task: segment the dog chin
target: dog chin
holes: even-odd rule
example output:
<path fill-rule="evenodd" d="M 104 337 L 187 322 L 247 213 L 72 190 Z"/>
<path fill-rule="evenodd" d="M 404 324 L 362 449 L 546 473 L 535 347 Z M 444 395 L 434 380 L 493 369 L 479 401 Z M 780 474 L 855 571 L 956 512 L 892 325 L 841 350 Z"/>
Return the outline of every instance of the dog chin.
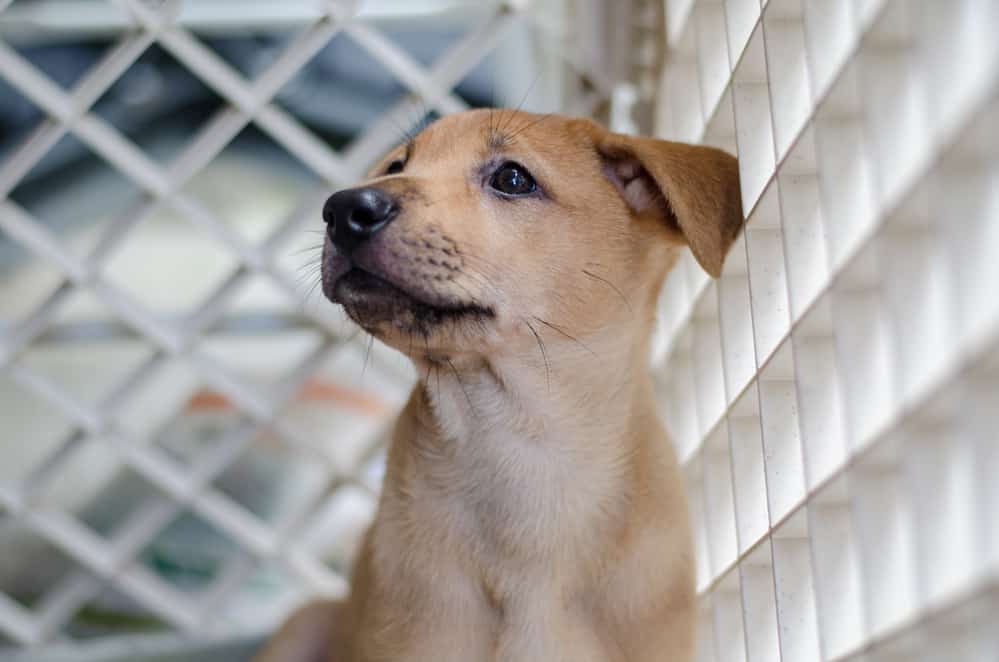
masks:
<path fill-rule="evenodd" d="M 380 336 L 396 331 L 409 336 L 416 335 L 425 338 L 446 325 L 453 326 L 494 317 L 491 309 L 472 302 L 450 302 L 443 304 L 432 304 L 367 271 L 354 268 L 339 277 L 327 294 L 331 301 L 341 304 L 350 318 L 367 331 Z"/>

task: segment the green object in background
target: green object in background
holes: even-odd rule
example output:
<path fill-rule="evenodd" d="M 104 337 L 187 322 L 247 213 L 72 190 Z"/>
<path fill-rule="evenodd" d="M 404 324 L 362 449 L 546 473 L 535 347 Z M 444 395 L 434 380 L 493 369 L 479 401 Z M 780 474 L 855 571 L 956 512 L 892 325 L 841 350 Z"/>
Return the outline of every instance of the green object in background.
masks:
<path fill-rule="evenodd" d="M 34 650 L 15 653 L 9 657 L 2 657 L 5 662 L 248 662 L 264 640 L 264 635 L 232 638 L 217 642 L 192 642 L 173 634 L 114 637 L 92 642 L 77 642 L 71 645 L 54 645 Z"/>

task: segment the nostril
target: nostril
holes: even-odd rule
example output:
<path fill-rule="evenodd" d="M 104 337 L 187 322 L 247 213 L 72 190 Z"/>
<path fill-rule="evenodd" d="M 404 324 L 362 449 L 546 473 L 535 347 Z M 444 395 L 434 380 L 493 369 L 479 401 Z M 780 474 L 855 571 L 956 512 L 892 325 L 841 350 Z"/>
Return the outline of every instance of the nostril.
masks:
<path fill-rule="evenodd" d="M 363 229 L 370 228 L 383 220 L 384 214 L 376 214 L 374 210 L 366 207 L 358 207 L 351 212 L 349 220 L 350 224 Z"/>
<path fill-rule="evenodd" d="M 323 205 L 322 216 L 324 222 L 331 227 L 335 225 L 335 211 L 332 204 L 333 199 L 331 198 Z"/>

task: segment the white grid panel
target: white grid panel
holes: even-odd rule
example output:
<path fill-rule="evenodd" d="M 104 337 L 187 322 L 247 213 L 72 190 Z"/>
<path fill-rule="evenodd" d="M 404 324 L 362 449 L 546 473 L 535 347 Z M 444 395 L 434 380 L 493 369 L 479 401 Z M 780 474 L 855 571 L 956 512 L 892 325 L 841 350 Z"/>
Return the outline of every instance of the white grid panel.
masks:
<path fill-rule="evenodd" d="M 71 423 L 65 437 L 24 474 L 0 485 L 0 516 L 12 517 L 69 560 L 73 570 L 54 582 L 30 608 L 0 591 L 0 635 L 18 645 L 35 646 L 60 638 L 75 613 L 111 586 L 129 601 L 178 630 L 197 636 L 227 632 L 220 615 L 235 599 L 239 586 L 262 562 L 274 565 L 309 591 L 337 595 L 344 591 L 345 580 L 300 541 L 328 495 L 347 485 L 371 495 L 378 483 L 366 477 L 379 435 L 356 457 L 347 462 L 307 435 L 285 416 L 289 404 L 323 360 L 354 340 L 341 319 L 326 307 L 302 305 L 302 314 L 321 339 L 279 382 L 264 389 L 246 380 L 206 350 L 207 336 L 249 283 L 265 279 L 286 299 L 302 302 L 304 291 L 279 260 L 290 238 L 319 217 L 318 210 L 329 191 L 351 183 L 429 109 L 444 114 L 465 109 L 468 105 L 451 90 L 498 45 L 515 21 L 530 20 L 546 34 L 546 47 L 571 54 L 568 34 L 558 35 L 558 23 L 523 11 L 523 3 L 486 2 L 475 7 L 482 16 L 433 65 L 424 67 L 367 21 L 354 1 L 317 3 L 294 21 L 305 25 L 262 73 L 248 80 L 201 40 L 189 25 L 213 19 L 180 1 L 116 0 L 78 24 L 84 30 L 105 19 L 121 36 L 72 89 L 64 89 L 14 48 L 0 40 L 0 76 L 47 116 L 0 164 L 0 231 L 58 271 L 58 285 L 20 320 L 0 327 L 0 373 Z M 168 208 L 225 247 L 237 265 L 193 311 L 180 317 L 164 317 L 105 275 L 104 265 L 135 230 L 161 208 Z M 345 33 L 410 91 L 342 150 L 335 151 L 274 101 L 276 95 L 312 57 L 340 33 Z M 259 242 L 247 241 L 186 187 L 251 123 L 312 172 L 318 183 L 294 211 Z M 9 196 L 37 163 L 66 135 L 72 135 L 143 192 L 143 197 L 104 227 L 91 250 L 83 255 L 65 246 L 60 237 Z M 95 102 L 155 43 L 222 99 L 223 105 L 165 165 L 148 155 L 118 128 L 93 110 Z M 55 324 L 67 301 L 82 291 L 99 301 L 131 335 L 148 341 L 154 349 L 95 404 L 58 381 L 33 369 L 23 358 Z M 179 361 L 236 407 L 241 418 L 192 461 L 183 463 L 121 424 L 121 415 L 135 393 L 155 382 L 158 372 Z M 275 522 L 265 522 L 213 483 L 258 435 L 276 436 L 291 452 L 321 467 L 322 479 L 298 507 Z M 98 447 L 156 493 L 129 512 L 108 535 L 99 534 L 68 511 L 50 507 L 40 495 L 56 486 L 71 456 Z M 190 595 L 165 582 L 138 560 L 142 550 L 186 510 L 229 538 L 239 550 L 209 589 Z M 581 112 L 610 93 L 598 80 L 595 91 L 579 98 Z M 57 11 L 49 20 L 63 21 L 66 14 Z M 169 421 L 148 436 L 160 437 Z"/>
<path fill-rule="evenodd" d="M 671 274 L 664 289 L 657 378 L 665 415 L 685 465 L 697 535 L 701 622 L 699 659 L 727 662 L 834 660 L 999 660 L 999 527 L 999 438 L 999 41 L 999 2 L 981 0 L 666 0 L 669 56 L 662 79 L 658 131 L 663 137 L 712 144 L 739 155 L 746 226 L 717 282 L 710 282 L 690 258 Z"/>

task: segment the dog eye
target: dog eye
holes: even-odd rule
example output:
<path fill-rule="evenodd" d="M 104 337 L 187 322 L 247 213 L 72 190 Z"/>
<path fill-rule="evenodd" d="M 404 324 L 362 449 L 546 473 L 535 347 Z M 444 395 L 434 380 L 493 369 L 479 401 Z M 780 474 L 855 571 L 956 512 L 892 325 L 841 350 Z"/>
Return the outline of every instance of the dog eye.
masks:
<path fill-rule="evenodd" d="M 537 184 L 527 169 L 515 162 L 506 162 L 499 167 L 490 178 L 489 185 L 498 192 L 508 195 L 526 195 L 537 191 Z"/>
<path fill-rule="evenodd" d="M 385 171 L 385 175 L 392 175 L 397 174 L 403 171 L 405 163 L 402 159 L 396 159 L 391 162 L 387 167 Z"/>

